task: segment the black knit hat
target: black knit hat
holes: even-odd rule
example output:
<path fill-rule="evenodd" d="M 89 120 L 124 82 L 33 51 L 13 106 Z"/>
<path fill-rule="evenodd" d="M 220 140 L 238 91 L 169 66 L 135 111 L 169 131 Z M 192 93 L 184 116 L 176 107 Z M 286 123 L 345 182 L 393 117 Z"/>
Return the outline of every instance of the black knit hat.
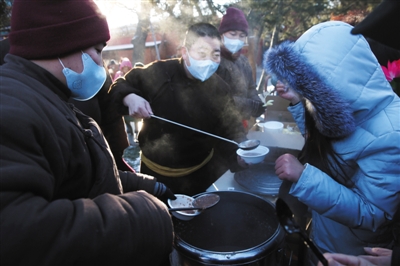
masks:
<path fill-rule="evenodd" d="M 78 51 L 109 40 L 110 38 L 109 30 L 106 18 L 100 11 L 95 3 L 91 0 L 19 0 L 15 0 L 13 4 L 11 20 L 11 31 L 9 36 L 10 44 L 10 53 L 28 59 L 37 59 L 52 58 Z"/>
<path fill-rule="evenodd" d="M 244 14 L 241 10 L 236 8 L 231 7 L 226 10 L 226 13 L 222 18 L 219 28 L 219 33 L 222 34 L 228 31 L 235 30 L 240 30 L 248 34 L 248 23 Z"/>
<path fill-rule="evenodd" d="M 353 28 L 351 32 L 353 34 L 361 34 L 374 40 L 389 46 L 395 49 L 400 50 L 400 40 L 399 36 L 400 28 L 400 0 L 384 0 L 381 4 L 372 11 L 366 18 Z"/>

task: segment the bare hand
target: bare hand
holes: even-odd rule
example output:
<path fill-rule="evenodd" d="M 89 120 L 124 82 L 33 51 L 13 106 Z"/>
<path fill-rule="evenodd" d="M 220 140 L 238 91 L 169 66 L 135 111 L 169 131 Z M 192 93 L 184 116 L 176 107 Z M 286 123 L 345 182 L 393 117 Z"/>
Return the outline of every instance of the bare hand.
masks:
<path fill-rule="evenodd" d="M 297 104 L 300 100 L 300 95 L 292 89 L 287 85 L 286 85 L 280 81 L 277 81 L 277 83 L 275 87 L 275 89 L 278 95 L 283 98 L 290 101 L 292 104 L 293 105 Z"/>
<path fill-rule="evenodd" d="M 393 251 L 389 249 L 376 247 L 372 248 L 366 247 L 364 249 L 368 255 L 360 255 L 359 257 L 368 261 L 372 263 L 373 264 L 387 266 L 391 265 L 391 260 Z"/>
<path fill-rule="evenodd" d="M 328 262 L 328 266 L 345 266 L 343 265 L 352 266 L 376 266 L 368 261 L 356 256 L 341 254 L 334 253 L 334 254 L 329 253 L 325 253 L 324 255 Z M 320 263 L 319 261 L 318 266 L 322 266 L 322 265 L 321 261 Z"/>
<path fill-rule="evenodd" d="M 123 100 L 123 104 L 129 108 L 129 115 L 136 118 L 149 118 L 151 114 L 153 114 L 152 110 L 148 101 L 141 97 L 135 94 L 131 93 L 126 96 Z"/>
<path fill-rule="evenodd" d="M 342 266 L 346 265 L 347 266 L 377 266 L 370 262 L 358 256 L 347 255 L 343 254 L 333 253 L 325 253 L 324 256 L 327 260 L 329 266 Z M 319 261 L 318 266 L 323 266 L 321 262 L 320 263 Z"/>
<path fill-rule="evenodd" d="M 304 166 L 300 163 L 296 157 L 290 154 L 284 154 L 277 159 L 275 163 L 275 172 L 278 176 L 279 178 L 283 180 L 287 180 L 293 182 L 297 182 L 301 175 L 304 169 Z"/>
<path fill-rule="evenodd" d="M 354 266 L 377 266 L 375 265 L 384 266 L 391 266 L 392 250 L 384 248 L 375 247 L 373 248 L 365 247 L 364 250 L 369 255 L 365 255 L 355 256 L 342 254 L 332 253 L 325 253 L 324 255 L 328 262 L 329 266 L 339 266 L 343 265 Z M 320 262 L 317 266 L 323 266 Z"/>

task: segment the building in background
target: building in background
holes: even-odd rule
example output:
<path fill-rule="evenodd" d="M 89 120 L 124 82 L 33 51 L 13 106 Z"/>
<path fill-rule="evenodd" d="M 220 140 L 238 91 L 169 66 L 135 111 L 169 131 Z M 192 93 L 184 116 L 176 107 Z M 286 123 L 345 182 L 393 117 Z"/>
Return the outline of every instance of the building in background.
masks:
<path fill-rule="evenodd" d="M 107 62 L 113 59 L 119 62 L 120 58 L 127 57 L 134 63 L 133 56 L 135 49 L 131 39 L 135 36 L 136 25 L 131 26 L 125 26 L 112 30 L 111 34 L 111 38 L 107 45 L 103 50 L 103 59 Z M 158 52 L 160 59 L 167 59 L 173 57 L 176 53 L 176 48 L 179 47 L 182 41 L 173 32 L 169 33 L 163 33 L 155 32 L 154 35 L 150 31 L 147 36 L 145 44 L 144 63 L 145 64 L 149 63 L 158 59 Z"/>

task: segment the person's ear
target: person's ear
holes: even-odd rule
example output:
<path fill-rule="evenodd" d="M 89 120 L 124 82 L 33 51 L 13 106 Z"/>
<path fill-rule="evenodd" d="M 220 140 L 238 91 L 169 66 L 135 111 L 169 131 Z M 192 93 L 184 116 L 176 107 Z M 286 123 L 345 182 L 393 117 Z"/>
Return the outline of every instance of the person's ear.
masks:
<path fill-rule="evenodd" d="M 189 60 L 187 48 L 183 46 L 182 48 L 181 46 L 181 52 L 183 60 L 185 61 L 188 66 L 190 66 L 190 60 Z"/>

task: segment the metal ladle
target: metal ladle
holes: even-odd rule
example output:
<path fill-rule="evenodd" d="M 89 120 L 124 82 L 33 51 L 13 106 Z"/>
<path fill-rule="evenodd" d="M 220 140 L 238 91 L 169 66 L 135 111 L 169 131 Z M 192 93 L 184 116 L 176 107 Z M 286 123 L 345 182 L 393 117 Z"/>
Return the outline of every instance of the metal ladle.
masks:
<path fill-rule="evenodd" d="M 223 140 L 237 145 L 240 149 L 247 150 L 251 150 L 256 148 L 260 145 L 260 141 L 258 140 L 247 140 L 240 143 L 235 142 L 235 141 L 224 138 L 207 132 L 178 123 L 174 121 L 170 120 L 154 115 L 149 115 L 153 118 L 154 118 L 167 122 L 186 128 L 192 130 Z"/>
<path fill-rule="evenodd" d="M 195 198 L 193 202 L 192 203 L 193 207 L 188 207 L 170 208 L 169 210 L 170 212 L 175 211 L 182 211 L 197 210 L 201 211 L 209 208 L 215 205 L 219 202 L 220 198 L 220 196 L 216 194 L 205 194 Z"/>
<path fill-rule="evenodd" d="M 313 242 L 301 228 L 296 222 L 293 217 L 293 213 L 288 206 L 282 199 L 278 198 L 276 202 L 276 210 L 279 222 L 288 234 L 298 233 L 301 237 L 306 243 L 319 260 L 324 266 L 328 266 L 328 262 L 321 252 Z"/>

